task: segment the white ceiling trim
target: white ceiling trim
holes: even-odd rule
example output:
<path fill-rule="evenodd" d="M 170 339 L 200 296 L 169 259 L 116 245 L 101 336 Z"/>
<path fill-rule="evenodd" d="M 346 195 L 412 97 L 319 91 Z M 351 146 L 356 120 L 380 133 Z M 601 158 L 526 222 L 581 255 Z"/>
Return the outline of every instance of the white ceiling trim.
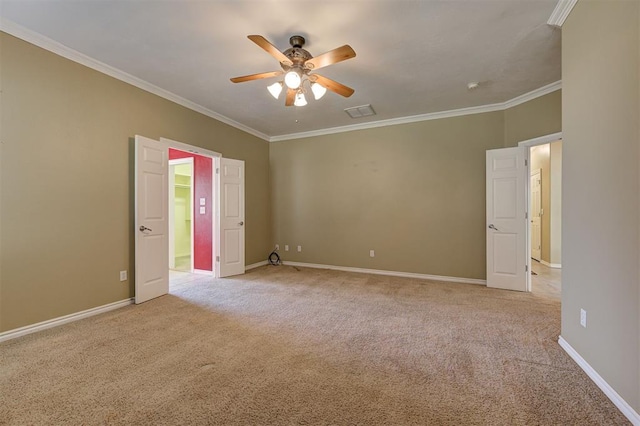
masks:
<path fill-rule="evenodd" d="M 549 25 L 561 28 L 570 13 L 578 0 L 559 0 L 555 8 L 547 22 Z"/>
<path fill-rule="evenodd" d="M 305 132 L 296 133 L 271 137 L 269 142 L 274 142 L 304 138 L 373 128 L 438 119 L 505 110 L 561 89 L 561 81 L 555 82 L 519 96 L 506 102 L 466 108 L 411 116 L 370 122 Z"/>
<path fill-rule="evenodd" d="M 0 18 L 0 30 L 11 35 L 63 57 L 129 84 L 212 118 L 267 141 L 271 138 L 267 135 L 184 98 L 116 68 L 107 65 L 38 33 L 23 27 L 5 18 Z"/>
<path fill-rule="evenodd" d="M 233 120 L 218 113 L 116 68 L 101 62 L 79 52 L 38 33 L 23 27 L 5 18 L 0 18 L 0 30 L 53 53 L 146 91 L 202 114 L 210 117 L 269 142 L 274 142 L 360 130 L 446 118 L 504 110 L 561 89 L 561 81 L 555 82 L 505 102 L 474 107 L 410 116 L 364 123 L 275 136 L 270 136 Z M 559 0 L 557 10 L 561 3 L 572 3 L 566 14 L 564 19 L 578 0 Z"/>
<path fill-rule="evenodd" d="M 503 110 L 508 109 L 532 100 L 548 94 L 561 89 L 562 87 L 561 81 L 557 81 L 532 91 L 519 96 L 503 103 L 500 105 L 503 105 Z"/>

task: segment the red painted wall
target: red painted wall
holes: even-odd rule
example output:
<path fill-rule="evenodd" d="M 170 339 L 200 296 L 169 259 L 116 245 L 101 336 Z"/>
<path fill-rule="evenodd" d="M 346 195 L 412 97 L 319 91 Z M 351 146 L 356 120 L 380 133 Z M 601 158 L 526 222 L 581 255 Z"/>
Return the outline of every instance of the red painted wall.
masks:
<path fill-rule="evenodd" d="M 194 198 L 193 202 L 194 226 L 194 269 L 212 271 L 212 237 L 213 223 L 212 174 L 213 162 L 211 158 L 170 148 L 169 151 L 169 159 L 194 158 Z M 200 198 L 205 198 L 205 215 L 200 214 Z"/>

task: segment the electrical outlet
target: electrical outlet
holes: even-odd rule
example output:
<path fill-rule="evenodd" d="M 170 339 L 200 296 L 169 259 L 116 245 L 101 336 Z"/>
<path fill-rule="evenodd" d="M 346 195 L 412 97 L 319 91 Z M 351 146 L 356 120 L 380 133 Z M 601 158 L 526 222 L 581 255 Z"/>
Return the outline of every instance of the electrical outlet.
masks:
<path fill-rule="evenodd" d="M 587 326 L 587 313 L 584 309 L 580 309 L 580 322 L 581 326 L 586 328 Z"/>
<path fill-rule="evenodd" d="M 276 244 L 275 246 L 275 250 L 279 250 L 280 248 L 279 244 Z"/>
<path fill-rule="evenodd" d="M 300 245 L 297 246 L 297 251 L 300 252 L 302 251 L 302 246 Z"/>
<path fill-rule="evenodd" d="M 375 258 L 375 250 L 370 250 L 369 255 L 369 256 L 373 258 L 374 256 Z"/>
<path fill-rule="evenodd" d="M 285 245 L 285 251 L 289 251 L 289 245 Z"/>
<path fill-rule="evenodd" d="M 120 271 L 120 281 L 126 281 L 128 277 L 127 276 L 127 270 L 122 270 L 124 271 Z"/>

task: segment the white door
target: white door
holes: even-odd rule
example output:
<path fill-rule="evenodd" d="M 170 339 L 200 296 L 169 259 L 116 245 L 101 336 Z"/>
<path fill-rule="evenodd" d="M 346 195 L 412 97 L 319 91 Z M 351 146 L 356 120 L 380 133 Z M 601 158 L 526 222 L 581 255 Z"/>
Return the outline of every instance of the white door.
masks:
<path fill-rule="evenodd" d="M 486 151 L 486 227 L 487 265 L 487 287 L 523 291 L 527 291 L 526 257 L 527 253 L 526 247 L 525 190 L 526 167 L 524 161 L 524 148 L 516 147 Z"/>
<path fill-rule="evenodd" d="M 220 227 L 219 276 L 224 277 L 245 273 L 245 240 L 244 223 L 245 219 L 244 196 L 244 161 L 221 158 L 220 163 L 219 183 L 220 205 Z"/>
<path fill-rule="evenodd" d="M 540 262 L 541 256 L 541 216 L 542 212 L 541 203 L 541 173 L 539 169 L 532 173 L 530 180 L 531 196 L 530 222 L 531 224 L 531 257 Z"/>
<path fill-rule="evenodd" d="M 168 293 L 169 286 L 168 273 L 169 268 L 168 257 L 168 144 L 136 135 L 135 140 L 135 272 L 135 303 L 140 303 Z"/>

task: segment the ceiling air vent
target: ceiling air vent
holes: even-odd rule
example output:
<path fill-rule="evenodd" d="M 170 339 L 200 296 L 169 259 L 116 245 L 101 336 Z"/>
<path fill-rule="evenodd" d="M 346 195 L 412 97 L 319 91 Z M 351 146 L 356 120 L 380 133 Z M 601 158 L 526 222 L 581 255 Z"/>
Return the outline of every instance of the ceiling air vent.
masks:
<path fill-rule="evenodd" d="M 345 109 L 344 111 L 353 119 L 363 117 L 377 115 L 370 104 L 366 104 L 368 105 L 359 106 Z"/>

